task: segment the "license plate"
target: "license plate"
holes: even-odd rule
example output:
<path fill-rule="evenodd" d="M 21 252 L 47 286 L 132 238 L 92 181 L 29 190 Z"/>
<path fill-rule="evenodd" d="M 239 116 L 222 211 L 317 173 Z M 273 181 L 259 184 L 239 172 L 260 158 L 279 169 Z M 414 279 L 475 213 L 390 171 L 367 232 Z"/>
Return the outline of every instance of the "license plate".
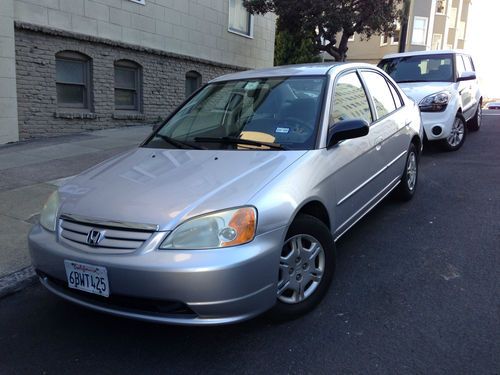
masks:
<path fill-rule="evenodd" d="M 64 261 L 68 285 L 71 288 L 107 297 L 109 297 L 109 284 L 107 275 L 107 271 L 105 267 L 98 266 L 66 260 Z"/>

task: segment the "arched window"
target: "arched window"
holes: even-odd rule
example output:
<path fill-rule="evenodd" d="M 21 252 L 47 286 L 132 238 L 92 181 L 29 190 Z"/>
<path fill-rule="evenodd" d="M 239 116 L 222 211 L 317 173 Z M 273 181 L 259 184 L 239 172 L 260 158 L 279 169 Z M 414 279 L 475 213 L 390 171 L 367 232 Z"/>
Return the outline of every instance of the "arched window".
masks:
<path fill-rule="evenodd" d="M 115 110 L 135 111 L 140 112 L 141 110 L 141 87 L 142 83 L 141 70 L 141 66 L 133 61 L 125 60 L 117 60 L 114 65 L 115 89 L 114 88 L 115 104 Z"/>
<path fill-rule="evenodd" d="M 198 72 L 194 71 L 190 71 L 186 73 L 185 88 L 185 93 L 186 97 L 188 97 L 201 87 L 202 77 Z"/>
<path fill-rule="evenodd" d="M 87 56 L 78 52 L 68 51 L 62 51 L 56 54 L 56 80 L 57 102 L 59 108 L 70 108 L 89 109 L 91 89 L 90 90 L 91 74 L 91 59 Z"/>

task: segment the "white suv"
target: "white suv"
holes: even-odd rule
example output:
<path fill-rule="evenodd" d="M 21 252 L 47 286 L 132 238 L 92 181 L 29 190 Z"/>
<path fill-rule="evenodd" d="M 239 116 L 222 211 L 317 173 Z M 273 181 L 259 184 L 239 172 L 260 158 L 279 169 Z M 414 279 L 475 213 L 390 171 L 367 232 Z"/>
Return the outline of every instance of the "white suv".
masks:
<path fill-rule="evenodd" d="M 452 51 L 426 51 L 392 54 L 385 56 L 378 66 L 384 70 L 396 81 L 406 94 L 420 106 L 426 138 L 431 141 L 440 141 L 445 149 L 451 151 L 458 150 L 463 144 L 467 135 L 466 122 L 470 130 L 477 131 L 481 127 L 482 109 L 482 99 L 472 59 L 469 55 L 461 51 L 450 50 Z"/>

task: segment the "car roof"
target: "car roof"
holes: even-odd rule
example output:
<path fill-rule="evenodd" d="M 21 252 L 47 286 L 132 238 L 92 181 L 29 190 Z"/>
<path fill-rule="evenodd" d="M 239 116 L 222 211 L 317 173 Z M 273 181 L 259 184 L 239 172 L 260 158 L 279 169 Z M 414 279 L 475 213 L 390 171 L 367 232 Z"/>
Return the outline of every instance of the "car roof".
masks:
<path fill-rule="evenodd" d="M 325 63 L 318 63 L 302 64 L 282 66 L 251 70 L 228 74 L 214 79 L 209 82 L 218 82 L 234 80 L 259 78 L 270 77 L 308 76 L 324 76 L 328 74 L 332 68 L 339 67 L 345 68 L 354 67 L 362 68 L 363 67 L 368 67 L 373 68 L 376 66 L 363 63 L 357 63 L 327 62 Z"/>
<path fill-rule="evenodd" d="M 388 54 L 383 57 L 383 59 L 396 58 L 402 57 L 417 56 L 433 55 L 450 54 L 464 54 L 469 55 L 466 51 L 462 50 L 458 50 L 454 49 L 456 50 L 442 50 L 422 51 L 418 51 L 399 53 Z"/>

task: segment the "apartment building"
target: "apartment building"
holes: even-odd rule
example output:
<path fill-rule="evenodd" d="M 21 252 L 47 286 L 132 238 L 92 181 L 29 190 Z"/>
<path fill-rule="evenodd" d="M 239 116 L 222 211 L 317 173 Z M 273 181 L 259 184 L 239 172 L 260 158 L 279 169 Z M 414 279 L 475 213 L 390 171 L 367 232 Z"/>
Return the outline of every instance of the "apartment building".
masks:
<path fill-rule="evenodd" d="M 463 49 L 465 45 L 468 15 L 471 5 L 471 0 L 410 0 L 409 4 L 408 23 L 405 36 L 403 34 L 401 25 L 397 22 L 397 30 L 392 36 L 388 35 L 373 36 L 370 40 L 362 40 L 359 35 L 354 35 L 349 42 L 347 58 L 352 61 L 363 61 L 376 64 L 386 54 L 399 52 L 403 46 L 405 51 L 437 50 L 444 49 Z M 404 46 L 399 45 L 404 42 Z"/>
<path fill-rule="evenodd" d="M 251 16 L 243 6 L 243 0 L 0 0 L 0 144 L 32 138 L 61 135 L 102 128 L 157 123 L 167 116 L 171 111 L 202 84 L 219 75 L 240 70 L 273 65 L 275 26 L 275 15 Z"/>

